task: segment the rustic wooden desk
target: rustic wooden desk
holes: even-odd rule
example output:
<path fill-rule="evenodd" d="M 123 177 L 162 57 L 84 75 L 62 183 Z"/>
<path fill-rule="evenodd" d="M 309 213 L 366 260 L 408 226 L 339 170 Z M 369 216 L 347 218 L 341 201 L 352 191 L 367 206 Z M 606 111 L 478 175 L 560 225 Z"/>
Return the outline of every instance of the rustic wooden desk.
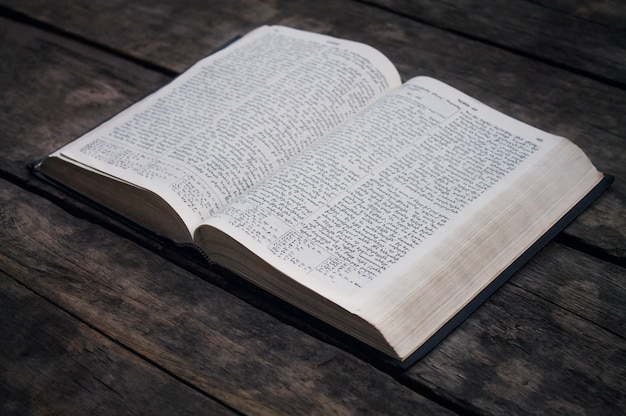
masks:
<path fill-rule="evenodd" d="M 547 2 L 510 1 L 490 2 L 379 1 L 307 2 L 302 0 L 184 1 L 0 0 L 0 414 L 434 414 L 626 414 L 626 5 L 619 1 Z M 158 87 L 232 37 L 264 24 L 282 24 L 370 43 L 397 63 L 404 77 L 422 74 L 434 76 L 505 112 L 541 128 L 569 137 L 586 151 L 599 168 L 617 177 L 613 187 L 426 357 L 406 371 L 395 371 L 374 361 L 330 331 L 232 275 L 141 234 L 33 177 L 26 166 Z"/>

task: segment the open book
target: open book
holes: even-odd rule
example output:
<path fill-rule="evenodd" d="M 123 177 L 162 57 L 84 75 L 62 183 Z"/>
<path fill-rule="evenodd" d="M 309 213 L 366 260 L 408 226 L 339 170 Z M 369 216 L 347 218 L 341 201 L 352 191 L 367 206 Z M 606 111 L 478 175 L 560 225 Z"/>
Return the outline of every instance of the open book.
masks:
<path fill-rule="evenodd" d="M 407 363 L 422 355 L 454 327 L 609 184 L 578 147 L 568 141 L 505 116 L 445 84 L 428 77 L 415 77 L 402 85 L 397 69 L 379 52 L 367 45 L 283 27 L 261 27 L 191 67 L 175 80 L 44 159 L 35 167 L 41 174 L 157 234 L 181 244 L 194 244 L 214 261 L 399 362 Z"/>

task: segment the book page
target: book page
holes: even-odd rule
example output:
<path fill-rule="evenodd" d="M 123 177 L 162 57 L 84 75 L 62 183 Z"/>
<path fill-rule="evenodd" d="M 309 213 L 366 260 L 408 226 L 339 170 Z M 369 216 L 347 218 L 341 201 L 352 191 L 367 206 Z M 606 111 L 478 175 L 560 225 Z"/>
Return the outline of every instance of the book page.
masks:
<path fill-rule="evenodd" d="M 382 54 L 365 45 L 282 27 L 264 27 L 252 32 L 230 46 L 199 62 L 171 83 L 59 151 L 55 155 L 159 194 L 180 214 L 192 235 L 197 225 L 219 211 L 222 207 L 348 118 L 367 106 L 386 91 L 399 85 L 401 80 L 394 67 Z"/>
<path fill-rule="evenodd" d="M 218 217 L 208 223 L 223 230 L 281 271 L 343 306 L 353 304 L 357 307 L 363 299 L 385 286 L 394 275 L 393 270 L 408 257 L 420 256 L 461 225 L 500 189 L 504 189 L 544 157 L 563 140 L 498 113 L 463 94 L 433 79 L 420 77 L 391 92 L 367 110 L 342 125 L 264 182 L 238 198 Z M 418 275 L 410 278 L 417 281 L 422 277 Z"/>

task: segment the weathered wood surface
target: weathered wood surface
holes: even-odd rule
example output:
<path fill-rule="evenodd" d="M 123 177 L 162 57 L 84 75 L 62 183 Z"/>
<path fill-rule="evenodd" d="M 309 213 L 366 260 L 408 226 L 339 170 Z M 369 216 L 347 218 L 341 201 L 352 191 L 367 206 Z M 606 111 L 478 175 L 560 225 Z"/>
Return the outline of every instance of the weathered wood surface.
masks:
<path fill-rule="evenodd" d="M 191 414 L 208 413 L 218 415 L 233 415 L 237 413 L 155 366 L 77 319 L 40 295 L 31 291 L 20 282 L 0 271 L 0 302 L 2 306 L 0 348 L 0 415 L 56 414 L 71 415 L 149 414 L 154 415 Z"/>
<path fill-rule="evenodd" d="M 385 3 L 407 16 L 355 2 L 243 1 L 235 5 L 222 2 L 72 2 L 0 0 L 7 18 L 0 20 L 0 176 L 10 180 L 0 185 L 0 321 L 0 384 L 18 375 L 13 389 L 0 389 L 0 410 L 85 413 L 99 405 L 114 412 L 113 394 L 89 378 L 86 389 L 99 397 L 90 403 L 83 395 L 72 408 L 70 393 L 84 394 L 80 371 L 112 384 L 127 397 L 146 398 L 163 390 L 145 388 L 152 381 L 173 393 L 156 399 L 165 414 L 170 396 L 189 405 L 248 413 L 400 413 L 457 411 L 490 414 L 542 412 L 569 414 L 626 414 L 625 274 L 626 244 L 626 127 L 623 122 L 626 104 L 622 78 L 606 62 L 623 62 L 623 43 L 609 41 L 620 11 L 607 15 L 606 30 L 584 31 L 590 42 L 605 42 L 607 47 L 591 51 L 585 43 L 566 42 L 569 15 L 552 31 L 525 31 L 526 38 L 515 44 L 508 23 L 520 12 L 518 30 L 524 22 L 542 22 L 554 12 L 525 2 L 494 6 L 501 19 L 487 19 L 493 8 L 462 22 L 468 2 L 453 5 L 424 3 L 418 16 L 410 4 Z M 497 108 L 544 129 L 569 137 L 583 148 L 600 168 L 618 177 L 612 189 L 568 228 L 559 240 L 602 258 L 595 258 L 553 242 L 434 351 L 406 372 L 385 374 L 367 362 L 367 357 L 283 305 L 215 268 L 199 263 L 166 245 L 151 240 L 32 177 L 25 166 L 166 82 L 170 77 L 233 36 L 263 24 L 279 23 L 363 41 L 377 47 L 396 62 L 405 77 L 423 73 L 442 79 Z M 40 394 L 52 368 L 60 374 L 49 399 Z M 600 14 L 590 0 L 587 7 L 588 25 Z M 476 22 L 487 24 L 484 38 L 474 33 Z M 58 324 L 51 328 L 43 326 L 42 317 L 49 314 Z M 76 360 L 68 346 L 87 345 Z M 142 379 L 138 385 L 120 383 L 125 377 Z M 587 63 L 565 59 L 573 53 L 586 58 Z M 441 16 L 445 8 L 455 8 L 451 20 Z M 97 361 L 102 350 L 113 363 Z M 42 334 L 27 340 L 26 334 L 43 330 Z M 140 404 L 127 411 L 150 410 Z M 104 366 L 120 378 L 112 381 Z M 530 37 L 544 46 L 536 51 Z M 69 214 L 40 197 L 50 198 Z M 111 233 L 90 221 L 116 231 Z"/>
<path fill-rule="evenodd" d="M 606 82 L 624 87 L 626 83 L 626 5 L 623 0 L 558 1 L 498 0 L 488 2 L 477 0 L 447 0 L 441 1 L 417 0 L 370 0 L 369 2 L 413 18 L 425 23 L 514 51 Z"/>
<path fill-rule="evenodd" d="M 434 351 L 410 369 L 406 376 L 439 392 L 451 401 L 464 400 L 459 405 L 466 406 L 480 414 L 621 414 L 626 413 L 626 337 L 624 301 L 626 297 L 626 281 L 623 268 L 593 259 L 553 243 L 544 250 L 480 308 Z"/>
<path fill-rule="evenodd" d="M 389 20 L 387 16 L 401 14 L 419 22 L 522 53 L 559 66 L 600 78 L 612 83 L 626 84 L 626 7 L 622 0 L 593 0 L 582 2 L 510 0 L 483 2 L 475 0 L 452 1 L 410 0 L 370 0 L 366 2 L 381 7 L 392 13 L 342 2 L 322 2 L 318 5 L 281 1 L 246 0 L 237 3 L 185 1 L 176 3 L 166 1 L 126 3 L 120 0 L 105 2 L 74 1 L 65 3 L 66 7 L 59 7 L 54 0 L 4 0 L 0 2 L 14 10 L 117 49 L 132 52 L 134 56 L 154 62 L 161 62 L 172 69 L 181 70 L 228 39 L 228 33 L 244 33 L 259 25 L 289 20 L 299 24 L 316 25 L 318 30 L 335 33 L 336 29 L 329 27 L 335 17 L 320 12 L 331 12 L 335 15 L 360 15 L 366 23 L 369 15 L 380 14 L 379 22 Z M 172 50 L 172 39 L 196 39 L 183 47 Z M 146 41 L 146 34 L 154 36 L 153 41 Z M 342 31 L 352 30 L 353 24 Z"/>
<path fill-rule="evenodd" d="M 53 0 L 14 1 L 1 0 L 0 3 L 94 43 L 174 73 L 182 70 L 235 35 L 244 33 L 262 24 L 284 24 L 365 42 L 378 48 L 395 62 L 405 78 L 421 74 L 430 75 L 449 83 L 504 112 L 538 127 L 569 138 L 580 146 L 600 169 L 619 178 L 609 192 L 567 229 L 564 236 L 622 265 L 626 260 L 626 162 L 626 126 L 622 121 L 626 108 L 626 92 L 621 88 L 501 49 L 442 30 L 381 9 L 353 2 L 320 1 L 312 4 L 302 0 L 265 2 L 250 0 L 233 7 L 230 3 L 189 1 L 182 4 L 165 1 L 141 1 L 126 3 L 75 0 L 69 7 L 59 7 Z M 93 97 L 83 91 L 79 98 L 89 105 L 121 92 L 104 81 L 91 87 Z M 558 39 L 549 38 L 550 31 L 537 36 L 541 43 L 557 48 L 563 35 L 557 30 Z M 617 45 L 610 53 L 616 60 L 625 59 L 619 42 L 612 42 Z M 508 10 L 503 3 L 496 9 L 504 15 L 521 12 L 515 8 Z M 55 137 L 58 146 L 66 142 L 68 135 Z M 488 19 L 494 26 L 499 19 Z"/>

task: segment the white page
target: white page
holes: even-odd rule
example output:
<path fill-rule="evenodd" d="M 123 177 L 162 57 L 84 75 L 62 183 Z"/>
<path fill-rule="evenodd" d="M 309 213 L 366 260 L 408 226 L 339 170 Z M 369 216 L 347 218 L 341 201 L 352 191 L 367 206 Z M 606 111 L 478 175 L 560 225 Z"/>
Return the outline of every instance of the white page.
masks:
<path fill-rule="evenodd" d="M 343 306 L 358 304 L 387 284 L 393 273 L 409 255 L 414 257 L 436 244 L 472 212 L 480 209 L 480 201 L 490 197 L 488 191 L 511 183 L 520 174 L 522 165 L 534 164 L 563 140 L 496 112 L 465 95 L 433 79 L 421 77 L 390 93 L 366 111 L 351 119 L 309 149 L 266 181 L 250 190 L 228 207 L 223 214 L 208 223 L 223 230 L 281 271 Z"/>
<path fill-rule="evenodd" d="M 252 32 L 229 47 L 199 62 L 171 83 L 59 151 L 55 154 L 111 176 L 158 193 L 180 214 L 192 235 L 197 225 L 218 211 L 227 203 L 345 120 L 372 102 L 385 91 L 400 84 L 399 75 L 391 63 L 380 53 L 366 45 L 282 27 L 263 27 Z"/>

